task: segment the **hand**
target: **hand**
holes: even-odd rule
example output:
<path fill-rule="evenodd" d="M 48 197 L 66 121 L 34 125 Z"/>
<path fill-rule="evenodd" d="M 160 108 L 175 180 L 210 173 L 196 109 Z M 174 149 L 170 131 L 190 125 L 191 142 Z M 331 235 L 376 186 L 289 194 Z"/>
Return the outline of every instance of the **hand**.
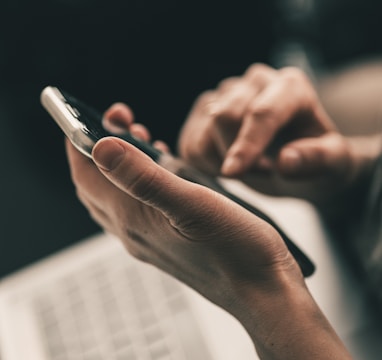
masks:
<path fill-rule="evenodd" d="M 196 102 L 181 132 L 179 142 L 179 154 L 195 166 L 211 173 L 240 178 L 257 189 L 271 194 L 303 197 L 313 201 L 318 201 L 330 196 L 351 182 L 355 176 L 355 157 L 347 140 L 337 132 L 332 122 L 321 105 L 314 89 L 305 75 L 299 70 L 292 68 L 276 70 L 260 63 L 250 67 L 243 76 L 224 80 L 215 90 L 202 94 Z"/>
<path fill-rule="evenodd" d="M 149 262 L 179 278 L 201 292 L 216 303 L 219 299 L 213 292 L 228 294 L 228 289 L 232 289 L 239 273 L 244 276 L 237 284 L 247 281 L 254 283 L 282 270 L 293 273 L 299 272 L 284 243 L 277 232 L 268 224 L 224 197 L 206 188 L 182 179 L 162 168 L 133 146 L 118 138 L 105 138 L 97 143 L 93 150 L 94 163 L 75 150 L 71 144 L 67 141 L 67 149 L 72 176 L 79 197 L 95 220 L 105 229 L 119 237 L 129 251 L 142 260 Z M 146 141 L 150 140 L 150 134 L 141 124 L 135 124 L 131 111 L 124 104 L 116 104 L 105 113 L 105 125 L 109 130 L 120 131 L 128 129 L 135 135 Z M 156 143 L 162 150 L 166 151 L 165 146 L 161 143 Z M 212 289 L 209 285 L 212 281 L 216 286 Z M 217 283 L 223 281 L 220 288 Z"/>
<path fill-rule="evenodd" d="M 268 224 L 228 199 L 203 186 L 182 179 L 162 168 L 135 147 L 118 138 L 111 137 L 100 140 L 95 146 L 92 154 L 94 162 L 82 155 L 67 140 L 67 151 L 73 180 L 79 197 L 92 216 L 103 228 L 119 237 L 129 252 L 140 260 L 150 263 L 174 276 L 235 316 L 247 330 L 263 359 L 304 359 L 310 353 L 321 354 L 318 350 L 324 348 L 329 357 L 340 354 L 346 356 L 346 351 L 308 292 L 299 268 L 278 233 Z M 105 121 L 107 127 L 115 123 L 118 111 L 122 110 L 122 129 L 126 126 L 138 137 L 149 139 L 149 132 L 142 125 L 135 124 L 123 105 L 119 104 L 107 112 L 109 119 Z"/>

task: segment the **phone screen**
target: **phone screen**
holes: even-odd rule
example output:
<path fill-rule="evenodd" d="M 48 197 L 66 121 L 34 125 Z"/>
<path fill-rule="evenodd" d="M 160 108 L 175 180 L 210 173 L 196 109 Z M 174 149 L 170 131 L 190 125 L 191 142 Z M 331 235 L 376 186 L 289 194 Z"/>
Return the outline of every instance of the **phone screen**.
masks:
<path fill-rule="evenodd" d="M 132 144 L 151 157 L 155 161 L 157 160 L 161 153 L 151 145 L 136 138 L 127 132 L 120 134 L 113 134 L 109 132 L 104 128 L 102 123 L 103 118 L 102 113 L 78 100 L 74 97 L 62 90 L 58 89 L 67 105 L 69 110 L 78 121 L 83 124 L 82 131 L 95 143 L 103 137 L 112 136 L 117 136 Z"/>

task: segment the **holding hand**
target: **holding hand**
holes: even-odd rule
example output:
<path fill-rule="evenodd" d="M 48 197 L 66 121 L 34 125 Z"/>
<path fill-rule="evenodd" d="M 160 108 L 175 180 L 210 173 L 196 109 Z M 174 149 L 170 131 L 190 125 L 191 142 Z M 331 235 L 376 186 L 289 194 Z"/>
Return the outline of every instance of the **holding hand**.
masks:
<path fill-rule="evenodd" d="M 182 179 L 159 166 L 142 152 L 133 146 L 118 138 L 105 138 L 98 142 L 92 151 L 95 163 L 83 156 L 68 142 L 67 148 L 73 179 L 76 186 L 78 195 L 96 221 L 105 229 L 118 236 L 129 251 L 142 260 L 149 262 L 179 278 L 219 305 L 227 307 L 238 285 L 246 281 L 253 284 L 273 282 L 279 272 L 286 272 L 302 282 L 300 270 L 277 232 L 268 224 L 226 198 L 206 188 Z M 108 126 L 116 122 L 109 120 L 116 116 L 122 116 L 134 134 L 148 140 L 150 136 L 148 132 L 143 126 L 135 124 L 123 105 L 117 104 L 107 113 L 109 117 Z M 220 294 L 225 294 L 227 299 L 222 298 Z M 240 272 L 240 281 L 236 278 Z"/>
<path fill-rule="evenodd" d="M 81 154 L 67 140 L 67 151 L 73 180 L 79 197 L 92 216 L 103 228 L 119 237 L 125 246 L 132 255 L 165 271 L 187 284 L 213 302 L 228 311 L 239 320 L 248 332 L 261 358 L 266 359 L 322 359 L 321 350 L 325 349 L 328 360 L 335 357 L 348 358 L 348 354 L 307 290 L 300 269 L 281 238 L 274 228 L 240 206 L 206 187 L 187 181 L 162 168 L 142 152 L 130 144 L 118 138 L 110 137 L 101 140 L 94 146 L 92 155 L 94 162 Z M 122 122 L 122 128 L 128 127 L 131 133 L 143 139 L 149 140 L 149 133 L 143 126 L 134 123 L 131 111 L 124 105 L 116 104 L 106 114 L 105 126 L 110 130 L 118 124 L 118 117 Z M 163 152 L 167 150 L 163 144 L 159 144 Z"/>

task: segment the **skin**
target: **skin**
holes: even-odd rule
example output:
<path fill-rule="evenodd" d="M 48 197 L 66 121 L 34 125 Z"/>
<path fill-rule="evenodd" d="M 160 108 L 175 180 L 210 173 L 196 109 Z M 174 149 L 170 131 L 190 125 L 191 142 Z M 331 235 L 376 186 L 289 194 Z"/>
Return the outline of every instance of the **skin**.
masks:
<path fill-rule="evenodd" d="M 372 168 L 376 155 L 375 149 L 364 148 L 365 142 L 355 138 L 346 138 L 339 133 L 320 102 L 315 90 L 304 73 L 295 68 L 274 69 L 262 64 L 254 64 L 240 77 L 234 77 L 223 80 L 216 89 L 203 93 L 196 101 L 182 129 L 179 139 L 179 153 L 186 160 L 204 171 L 218 175 L 239 178 L 256 189 L 272 195 L 300 197 L 309 200 L 321 208 L 328 207 L 345 197 L 347 193 Z"/>
<path fill-rule="evenodd" d="M 109 137 L 99 141 L 93 149 L 93 161 L 83 156 L 67 140 L 67 151 L 72 177 L 79 197 L 91 215 L 103 228 L 119 237 L 129 252 L 142 261 L 148 262 L 176 277 L 237 318 L 248 332 L 261 359 L 351 359 L 349 354 L 309 293 L 299 268 L 277 232 L 268 224 L 231 201 L 207 188 L 184 180 L 162 168 L 133 146 L 117 138 Z M 313 89 L 305 77 L 299 75 L 292 81 L 289 74 L 260 66 L 251 67 L 243 78 L 226 80 L 214 91 L 202 95 L 196 103 L 182 131 L 179 146 L 181 154 L 190 161 L 213 172 L 245 178 L 246 174 L 285 177 L 291 182 L 290 192 L 302 176 L 312 191 L 319 184 L 311 179 L 321 171 L 329 181 L 354 182 L 364 166 L 351 143 L 341 137 L 320 105 Z M 105 114 L 104 126 L 117 133 L 127 129 L 137 137 L 150 142 L 150 134 L 144 126 L 134 123 L 134 115 L 126 105 L 118 103 L 112 106 Z M 255 112 L 258 103 L 270 105 L 273 100 L 276 105 L 270 114 L 266 111 Z M 289 128 L 293 136 L 278 142 L 279 133 Z M 255 73 L 262 69 L 264 77 L 260 85 Z M 157 142 L 156 146 L 163 151 L 169 151 L 164 143 Z M 241 159 L 230 168 L 231 157 Z M 291 81 L 286 92 L 284 75 Z M 226 104 L 231 104 L 229 113 L 221 109 Z M 270 155 L 268 151 L 272 142 L 276 143 Z M 252 95 L 246 98 L 247 91 Z M 308 169 L 303 169 L 305 162 Z"/>
<path fill-rule="evenodd" d="M 122 140 L 110 137 L 99 141 L 93 151 L 94 163 L 82 155 L 67 141 L 67 150 L 73 179 L 79 197 L 92 216 L 103 228 L 119 237 L 129 252 L 138 259 L 152 264 L 176 277 L 237 318 L 249 333 L 259 354 L 262 359 L 306 359 L 308 355 L 312 359 L 346 359 L 350 357 L 335 333 L 308 292 L 300 270 L 277 232 L 268 224 L 224 197 L 204 187 L 184 180 L 161 168 L 140 151 Z"/>

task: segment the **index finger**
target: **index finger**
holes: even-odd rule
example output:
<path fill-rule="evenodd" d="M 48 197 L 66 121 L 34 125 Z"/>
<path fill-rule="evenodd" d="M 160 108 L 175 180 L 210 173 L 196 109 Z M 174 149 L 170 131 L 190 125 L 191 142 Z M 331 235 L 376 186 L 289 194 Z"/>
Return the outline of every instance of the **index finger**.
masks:
<path fill-rule="evenodd" d="M 281 73 L 279 77 L 263 90 L 249 105 L 242 125 L 234 141 L 228 150 L 221 170 L 224 175 L 231 176 L 236 176 L 241 175 L 253 165 L 264 153 L 271 142 L 277 134 L 279 130 L 299 112 L 312 112 L 312 98 L 311 93 L 315 93 L 305 80 L 299 71 L 290 71 Z"/>

